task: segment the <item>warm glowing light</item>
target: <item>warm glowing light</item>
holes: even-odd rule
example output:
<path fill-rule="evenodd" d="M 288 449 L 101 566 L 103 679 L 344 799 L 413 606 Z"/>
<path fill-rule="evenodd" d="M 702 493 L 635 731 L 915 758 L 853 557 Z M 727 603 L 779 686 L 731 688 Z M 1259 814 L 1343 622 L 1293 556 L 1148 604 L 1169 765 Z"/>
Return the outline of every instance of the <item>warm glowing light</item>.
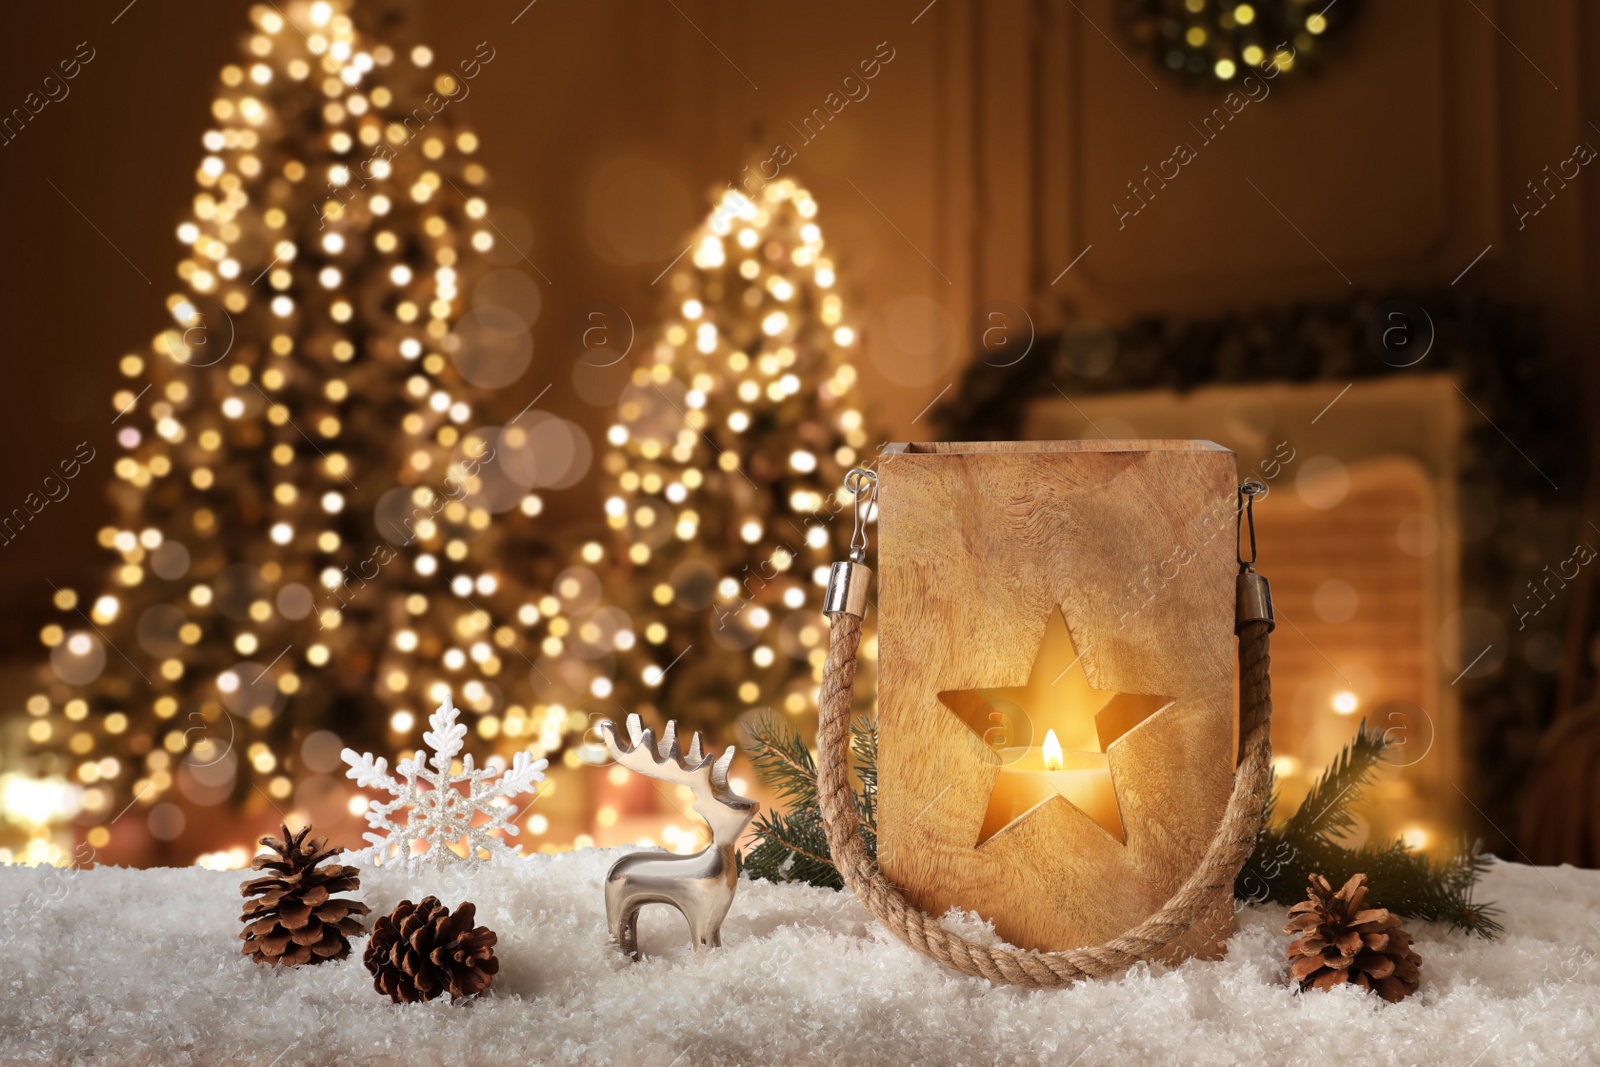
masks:
<path fill-rule="evenodd" d="M 1000 772 L 987 806 L 976 843 L 981 843 L 1035 813 L 1043 802 L 1059 795 L 1119 841 L 1126 841 L 1107 752 L 1113 744 L 1168 703 L 1167 697 L 1095 689 L 1060 610 L 1053 610 L 1027 676 L 1008 686 L 939 692 L 938 700 L 1002 760 Z M 994 726 L 1020 712 L 1033 722 L 1033 737 L 1043 734 L 1043 742 L 1014 742 L 1002 740 L 1013 732 L 1009 725 L 998 736 Z"/>
<path fill-rule="evenodd" d="M 1333 710 L 1340 715 L 1349 715 L 1355 712 L 1359 706 L 1359 699 L 1355 693 L 1348 691 L 1340 691 L 1334 695 L 1331 702 Z"/>
<path fill-rule="evenodd" d="M 205 869 L 221 871 L 245 869 L 251 863 L 251 856 L 243 846 L 235 846 L 228 849 L 199 854 L 192 865 Z"/>
<path fill-rule="evenodd" d="M 42 828 L 53 822 L 64 821 L 77 815 L 82 805 L 83 790 L 59 777 L 39 779 L 13 772 L 0 776 L 0 811 L 5 818 L 34 829 Z"/>
<path fill-rule="evenodd" d="M 1045 770 L 1062 770 L 1064 766 L 1064 755 L 1062 747 L 1054 729 L 1048 729 L 1043 742 L 1042 749 Z"/>
<path fill-rule="evenodd" d="M 1430 835 L 1424 828 L 1417 826 L 1405 828 L 1401 833 L 1401 840 L 1410 849 L 1418 850 L 1426 848 L 1430 839 Z"/>

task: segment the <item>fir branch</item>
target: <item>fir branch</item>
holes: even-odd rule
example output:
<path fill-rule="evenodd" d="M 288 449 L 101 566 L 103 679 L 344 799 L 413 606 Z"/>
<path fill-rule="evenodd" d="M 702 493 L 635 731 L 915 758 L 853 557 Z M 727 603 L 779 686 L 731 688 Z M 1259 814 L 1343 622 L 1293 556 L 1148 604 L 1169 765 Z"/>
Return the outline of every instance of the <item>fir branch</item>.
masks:
<path fill-rule="evenodd" d="M 1387 908 L 1401 915 L 1432 921 L 1442 921 L 1491 939 L 1504 929 L 1498 921 L 1500 909 L 1492 904 L 1476 904 L 1472 899 L 1472 889 L 1491 864 L 1493 858 L 1482 851 L 1481 840 L 1463 844 L 1447 860 L 1436 862 L 1396 841 L 1387 845 L 1365 846 L 1354 853 L 1355 866 L 1369 873 L 1371 882 L 1379 883 L 1383 892 L 1369 892 L 1370 905 Z"/>
<path fill-rule="evenodd" d="M 1356 825 L 1352 808 L 1372 782 L 1388 745 L 1382 733 L 1368 729 L 1363 719 L 1355 737 L 1323 773 L 1286 826 L 1286 834 L 1297 839 L 1317 837 L 1330 841 L 1350 831 Z"/>
<path fill-rule="evenodd" d="M 836 889 L 842 888 L 842 881 L 830 858 L 824 831 L 814 810 L 763 814 L 752 826 L 760 841 L 742 856 L 742 868 L 753 878 L 777 882 L 797 882 Z"/>
<path fill-rule="evenodd" d="M 815 761 L 797 730 L 784 720 L 769 713 L 761 716 L 748 729 L 751 738 L 750 757 L 762 782 L 790 801 L 788 812 L 763 813 L 751 826 L 758 842 L 740 856 L 740 868 L 753 878 L 781 882 L 801 882 L 840 890 L 843 884 L 831 859 L 817 797 Z M 860 830 L 869 855 L 876 855 L 876 829 L 877 755 L 875 723 L 869 718 L 852 722 L 851 757 L 860 786 L 854 796 Z"/>
<path fill-rule="evenodd" d="M 748 752 L 760 780 L 788 800 L 795 809 L 811 809 L 817 806 L 816 782 L 817 772 L 812 754 L 798 730 L 785 720 L 768 711 L 759 716 L 746 728 L 751 740 Z"/>
<path fill-rule="evenodd" d="M 1249 903 L 1269 901 L 1287 905 L 1302 901 L 1310 874 L 1319 873 L 1337 886 L 1358 872 L 1369 876 L 1368 906 L 1385 908 L 1409 918 L 1448 923 L 1458 928 L 1490 939 L 1502 931 L 1496 905 L 1474 903 L 1471 891 L 1492 860 L 1476 842 L 1466 845 L 1448 859 L 1438 863 L 1395 840 L 1384 844 L 1367 844 L 1355 849 L 1328 842 L 1294 844 L 1283 837 L 1281 827 L 1266 832 L 1236 882 L 1235 897 Z"/>
<path fill-rule="evenodd" d="M 1254 850 L 1235 880 L 1235 899 L 1248 903 L 1268 901 L 1289 905 L 1303 900 L 1310 874 L 1319 873 L 1337 886 L 1358 872 L 1368 874 L 1369 906 L 1386 908 L 1404 917 L 1443 922 L 1490 939 L 1502 931 L 1496 905 L 1474 903 L 1471 892 L 1492 861 L 1477 841 L 1464 846 L 1440 863 L 1396 840 L 1385 843 L 1368 843 L 1353 849 L 1339 842 L 1355 826 L 1354 807 L 1361 802 L 1379 767 L 1386 744 L 1383 735 L 1362 723 L 1355 737 L 1325 771 L 1292 817 L 1281 823 L 1270 825 L 1270 814 L 1278 796 L 1274 788 Z"/>

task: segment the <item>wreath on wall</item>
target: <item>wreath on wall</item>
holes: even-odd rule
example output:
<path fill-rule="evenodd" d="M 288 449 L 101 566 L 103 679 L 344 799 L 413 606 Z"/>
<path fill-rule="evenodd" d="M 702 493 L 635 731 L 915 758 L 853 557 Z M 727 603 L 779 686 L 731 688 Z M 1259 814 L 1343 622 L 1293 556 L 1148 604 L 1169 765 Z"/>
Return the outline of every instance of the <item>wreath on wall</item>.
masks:
<path fill-rule="evenodd" d="M 1580 492 L 1552 493 L 1551 484 L 1576 488 L 1586 484 L 1586 438 L 1567 369 L 1546 343 L 1537 312 L 1447 290 L 1392 300 L 1363 295 L 1333 303 L 1305 303 L 1201 320 L 1145 316 L 1118 330 L 1081 330 L 1039 339 L 1029 356 L 1003 368 L 977 359 L 933 418 L 945 441 L 1020 439 L 1028 406 L 1061 390 L 1071 395 L 1162 390 L 1185 392 L 1204 385 L 1360 380 L 1395 374 L 1452 373 L 1477 412 L 1467 410 L 1459 482 L 1461 512 L 1480 532 L 1462 546 L 1461 603 L 1509 620 L 1512 605 L 1527 597 L 1526 583 L 1544 564 L 1567 557 L 1580 527 Z M 1519 628 L 1506 625 L 1510 648 L 1497 667 L 1461 678 L 1464 751 L 1472 761 L 1473 777 L 1462 784 L 1481 823 L 1473 831 L 1501 855 L 1513 852 L 1509 829 L 1518 825 L 1516 808 L 1544 731 L 1556 714 L 1557 677 L 1538 650 L 1562 639 L 1570 596 Z M 1431 331 L 1421 359 L 1392 347 L 1386 331 L 1396 306 L 1425 309 Z"/>
<path fill-rule="evenodd" d="M 1278 73 L 1314 69 L 1325 61 L 1331 47 L 1360 12 L 1361 0 L 1119 0 L 1116 20 L 1122 32 L 1149 56 L 1155 67 L 1190 84 L 1212 84 L 1223 88 L 1238 82 L 1254 69 L 1275 77 Z"/>

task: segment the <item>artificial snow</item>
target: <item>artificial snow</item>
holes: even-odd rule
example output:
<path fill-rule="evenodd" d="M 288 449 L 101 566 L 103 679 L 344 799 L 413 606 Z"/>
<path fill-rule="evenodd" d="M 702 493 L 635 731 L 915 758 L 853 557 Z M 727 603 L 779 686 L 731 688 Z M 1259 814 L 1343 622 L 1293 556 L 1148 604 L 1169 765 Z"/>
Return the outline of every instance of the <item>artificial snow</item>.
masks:
<path fill-rule="evenodd" d="M 366 869 L 358 896 L 383 915 L 404 898 L 478 903 L 478 921 L 498 932 L 502 968 L 488 994 L 473 1001 L 394 1005 L 376 993 L 361 960 L 364 935 L 345 961 L 275 971 L 239 954 L 240 871 L 0 868 L 0 1063 L 272 1065 L 567 1063 L 688 1067 L 703 1064 L 1236 1064 L 1428 1064 L 1595 1063 L 1600 1049 L 1600 872 L 1495 864 L 1479 895 L 1504 905 L 1506 934 L 1492 943 L 1433 924 L 1411 923 L 1424 964 L 1420 993 L 1395 1006 L 1352 988 L 1302 996 L 1286 989 L 1282 906 L 1245 907 L 1225 961 L 1136 968 L 1120 977 L 1048 992 L 999 987 L 949 971 L 895 941 L 847 892 L 743 881 L 723 928 L 724 948 L 694 955 L 681 917 L 665 906 L 646 907 L 640 925 L 644 962 L 628 963 L 607 940 L 601 879 L 623 850 L 586 850 L 439 870 Z"/>

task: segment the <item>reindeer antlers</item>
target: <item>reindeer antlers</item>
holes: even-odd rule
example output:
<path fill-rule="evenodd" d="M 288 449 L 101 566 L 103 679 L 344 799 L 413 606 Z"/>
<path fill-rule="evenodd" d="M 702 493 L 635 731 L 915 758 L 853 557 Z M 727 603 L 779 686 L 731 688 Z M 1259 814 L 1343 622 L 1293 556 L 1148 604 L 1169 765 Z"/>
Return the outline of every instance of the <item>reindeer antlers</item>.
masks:
<path fill-rule="evenodd" d="M 616 723 L 605 721 L 599 724 L 607 746 L 618 763 L 636 772 L 667 781 L 687 785 L 709 782 L 714 796 L 720 800 L 734 799 L 743 800 L 731 791 L 728 782 L 728 771 L 737 748 L 731 744 L 719 759 L 703 751 L 699 732 L 693 733 L 687 754 L 680 753 L 675 722 L 668 721 L 659 744 L 649 729 L 643 728 L 639 714 L 630 714 L 626 724 L 629 737 L 627 742 L 618 737 Z"/>

